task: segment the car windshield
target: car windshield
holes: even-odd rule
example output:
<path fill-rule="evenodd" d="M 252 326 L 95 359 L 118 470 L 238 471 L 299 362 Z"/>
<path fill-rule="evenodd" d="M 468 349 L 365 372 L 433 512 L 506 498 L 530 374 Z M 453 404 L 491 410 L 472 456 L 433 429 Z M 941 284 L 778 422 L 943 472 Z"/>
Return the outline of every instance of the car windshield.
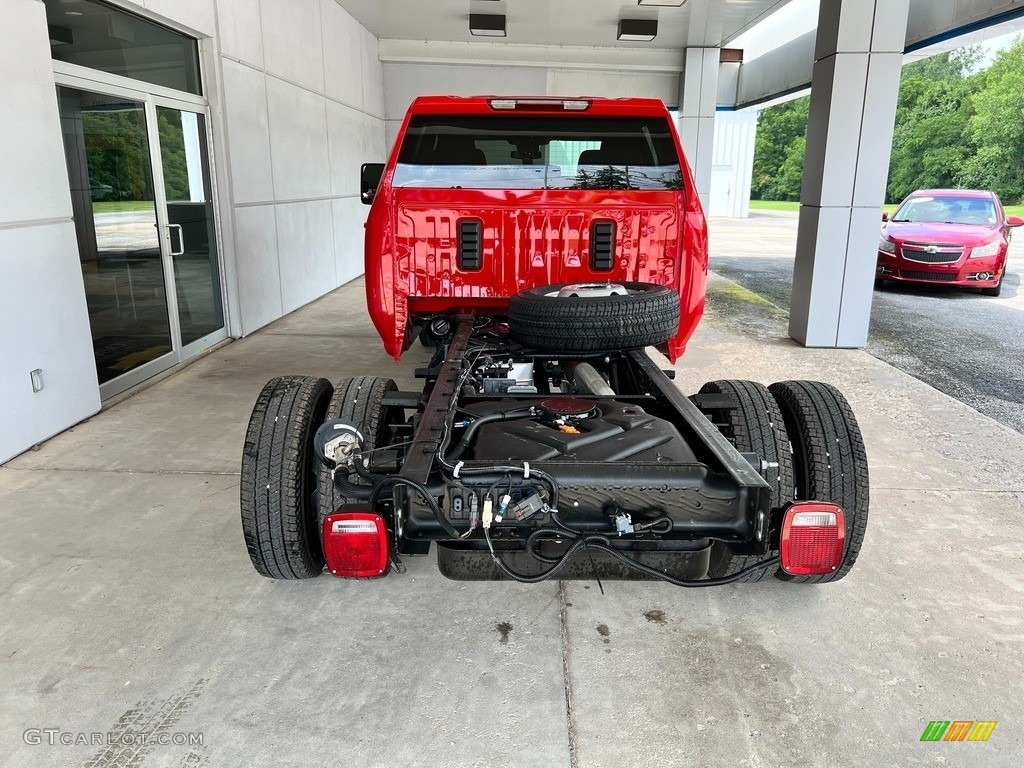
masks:
<path fill-rule="evenodd" d="M 935 222 L 990 226 L 997 223 L 996 207 L 992 199 L 966 196 L 919 196 L 908 199 L 895 213 L 891 220 L 898 222 Z"/>
<path fill-rule="evenodd" d="M 412 119 L 401 148 L 393 182 L 394 187 L 470 188 L 485 189 L 599 189 L 682 190 L 682 175 L 676 148 L 666 119 L 656 118 L 591 118 L 585 117 L 496 115 L 492 116 L 419 116 Z"/>

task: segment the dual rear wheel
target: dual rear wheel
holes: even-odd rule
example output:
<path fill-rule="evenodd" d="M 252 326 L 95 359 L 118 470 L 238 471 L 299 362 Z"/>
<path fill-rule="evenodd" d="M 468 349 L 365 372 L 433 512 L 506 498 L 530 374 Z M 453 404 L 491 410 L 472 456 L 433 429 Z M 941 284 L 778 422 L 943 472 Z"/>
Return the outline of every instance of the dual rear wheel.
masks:
<path fill-rule="evenodd" d="M 709 408 L 706 413 L 740 452 L 758 454 L 766 464 L 762 474 L 772 487 L 772 552 L 764 556 L 753 556 L 736 553 L 725 543 L 717 542 L 713 545 L 709 575 L 713 578 L 727 577 L 747 568 L 753 569 L 741 580 L 758 581 L 773 576 L 783 580 L 808 583 L 822 583 L 842 579 L 854 565 L 862 545 L 867 523 L 869 497 L 867 459 L 861 432 L 848 402 L 839 390 L 829 384 L 809 381 L 785 381 L 767 387 L 755 382 L 727 380 L 707 383 L 700 394 L 724 395 L 732 407 Z M 778 548 L 779 525 L 783 508 L 790 501 L 813 500 L 837 504 L 844 510 L 846 521 L 844 552 L 840 567 L 830 574 L 797 577 L 784 573 L 774 559 L 759 569 L 757 563 L 772 558 Z"/>
<path fill-rule="evenodd" d="M 263 577 L 291 580 L 318 577 L 324 566 L 321 533 L 323 519 L 347 503 L 335 490 L 332 473 L 314 459 L 313 438 L 319 426 L 329 419 L 345 419 L 361 430 L 368 449 L 379 447 L 389 438 L 389 411 L 381 406 L 386 394 L 397 389 L 393 380 L 379 377 L 361 377 L 342 380 L 335 386 L 323 378 L 307 376 L 284 376 L 269 380 L 258 397 L 246 433 L 242 459 L 240 504 L 243 533 L 252 564 Z"/>

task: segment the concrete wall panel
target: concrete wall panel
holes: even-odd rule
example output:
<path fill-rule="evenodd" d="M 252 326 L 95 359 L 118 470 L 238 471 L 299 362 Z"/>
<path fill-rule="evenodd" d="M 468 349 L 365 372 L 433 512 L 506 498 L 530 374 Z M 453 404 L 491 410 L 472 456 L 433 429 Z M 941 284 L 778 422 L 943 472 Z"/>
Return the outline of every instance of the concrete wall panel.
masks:
<path fill-rule="evenodd" d="M 388 120 L 401 120 L 413 99 L 420 95 L 449 94 L 459 96 L 487 94 L 502 95 L 545 95 L 547 91 L 547 71 L 542 68 L 415 63 L 384 63 L 383 68 L 385 105 L 385 115 Z"/>
<path fill-rule="evenodd" d="M 82 275 L 78 260 L 74 224 L 69 221 L 0 229 L 0 401 L 3 405 L 3 427 L 0 431 L 0 463 L 96 412 L 100 406 L 97 377 L 88 322 Z M 44 387 L 38 394 L 32 391 L 30 371 L 41 368 Z"/>
<path fill-rule="evenodd" d="M 233 200 L 237 204 L 273 201 L 274 192 L 267 110 L 266 76 L 263 72 L 230 60 L 224 60 L 223 65 L 223 87 Z"/>
<path fill-rule="evenodd" d="M 364 272 L 363 238 L 364 230 L 363 226 L 369 208 L 357 198 L 337 198 L 333 200 L 334 250 L 335 266 L 338 282 L 342 284 L 354 279 Z"/>
<path fill-rule="evenodd" d="M 3 5 L 5 38 L 18 44 L 0 44 L 0 76 L 2 80 L 3 106 L 0 113 L 0 223 L 23 222 L 71 217 L 71 204 L 48 40 L 42 4 L 29 0 L 8 0 Z"/>
<path fill-rule="evenodd" d="M 270 131 L 271 158 L 276 201 L 297 200 L 330 196 L 330 181 L 326 103 L 323 97 L 275 77 L 267 77 L 268 120 Z"/>
<path fill-rule="evenodd" d="M 260 13 L 254 11 L 251 2 L 226 2 L 222 1 L 217 5 L 220 37 L 219 38 L 221 52 L 225 57 L 234 58 L 258 68 L 264 68 L 262 21 Z"/>
<path fill-rule="evenodd" d="M 70 193 L 43 5 L 35 0 L 6 0 L 3 5 L 5 44 L 0 46 L 0 87 L 3 91 L 5 107 L 0 113 L 0 245 L 0 397 L 4 414 L 0 438 L 0 463 L 97 411 L 100 405 L 82 276 L 76 244 Z M 32 393 L 30 370 L 43 370 L 44 390 Z"/>
<path fill-rule="evenodd" d="M 278 250 L 275 207 L 272 203 L 267 205 L 238 207 L 234 213 L 234 248 L 241 318 L 241 333 L 247 334 L 284 315 L 281 293 L 280 264 Z"/>
<path fill-rule="evenodd" d="M 324 57 L 320 23 L 321 19 L 320 0 L 259 0 L 258 6 L 261 12 L 265 64 L 267 71 L 302 86 L 321 93 L 324 89 Z M 227 3 L 232 0 L 220 0 Z"/>
<path fill-rule="evenodd" d="M 281 293 L 283 312 L 288 313 L 324 294 L 324 286 L 339 284 L 336 277 L 332 200 L 316 200 L 289 204 L 278 204 L 275 209 L 279 252 Z"/>
<path fill-rule="evenodd" d="M 363 76 L 364 60 L 363 29 L 333 0 L 321 0 L 322 39 L 325 73 L 325 92 L 328 97 L 356 109 L 365 109 Z"/>
<path fill-rule="evenodd" d="M 640 97 L 657 98 L 672 106 L 677 106 L 679 94 L 679 75 L 668 73 L 617 72 L 604 70 L 564 69 L 550 69 L 548 75 L 547 93 L 551 95 L 566 96 Z"/>

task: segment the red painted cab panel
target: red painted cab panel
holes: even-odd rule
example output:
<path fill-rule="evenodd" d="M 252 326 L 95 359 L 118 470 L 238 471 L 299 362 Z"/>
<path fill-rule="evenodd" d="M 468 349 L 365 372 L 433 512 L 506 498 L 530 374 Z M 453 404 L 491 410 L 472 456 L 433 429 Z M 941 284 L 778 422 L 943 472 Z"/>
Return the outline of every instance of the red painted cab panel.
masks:
<path fill-rule="evenodd" d="M 708 263 L 706 222 L 673 122 L 663 103 L 648 99 L 537 99 L 421 97 L 411 105 L 375 194 L 366 226 L 365 252 L 368 310 L 389 354 L 398 359 L 411 342 L 419 319 L 434 314 L 504 315 L 510 297 L 529 287 L 565 282 L 622 281 L 657 283 L 680 293 L 681 324 L 667 351 L 673 360 L 681 355 L 703 312 Z M 624 133 L 650 137 L 637 154 L 632 147 L 612 149 Z M 608 260 L 596 260 L 593 240 L 598 229 L 612 244 Z M 471 238 L 471 259 L 462 252 Z M 462 145 L 442 147 L 445 141 Z"/>

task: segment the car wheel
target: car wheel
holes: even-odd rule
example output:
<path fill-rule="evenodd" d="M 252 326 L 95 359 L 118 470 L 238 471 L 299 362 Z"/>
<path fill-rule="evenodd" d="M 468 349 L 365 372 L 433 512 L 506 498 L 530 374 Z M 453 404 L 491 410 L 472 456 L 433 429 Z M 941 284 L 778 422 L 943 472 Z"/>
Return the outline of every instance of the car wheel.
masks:
<path fill-rule="evenodd" d="M 366 449 L 374 449 L 388 445 L 391 439 L 391 425 L 401 416 L 400 409 L 385 408 L 382 401 L 388 393 L 398 390 L 396 384 L 392 379 L 373 376 L 364 376 L 340 380 L 337 384 L 323 420 L 340 419 L 357 428 L 363 436 Z M 327 516 L 343 508 L 350 501 L 334 488 L 332 470 L 320 465 L 318 529 L 322 538 L 323 523 Z"/>
<path fill-rule="evenodd" d="M 1004 277 L 1005 277 L 1005 266 L 1004 269 L 1000 275 L 1000 279 L 996 286 L 988 288 L 982 288 L 980 292 L 982 295 L 996 297 L 1000 296 Z"/>
<path fill-rule="evenodd" d="M 314 577 L 322 572 L 324 561 L 316 526 L 317 471 L 312 449 L 313 438 L 324 416 L 333 389 L 326 379 L 304 376 L 276 377 L 268 382 L 258 397 L 247 428 L 242 458 L 240 498 L 242 529 L 252 564 L 261 575 L 276 579 L 301 579 Z"/>
<path fill-rule="evenodd" d="M 677 334 L 680 318 L 679 294 L 667 287 L 644 283 L 590 283 L 550 285 L 526 290 L 511 298 L 508 315 L 510 333 L 519 341 L 534 348 L 574 352 L 637 348 L 661 344 Z"/>
<path fill-rule="evenodd" d="M 844 510 L 846 522 L 844 552 L 840 567 L 830 574 L 810 576 L 791 576 L 780 569 L 776 575 L 783 580 L 807 583 L 822 583 L 841 580 L 854 565 L 862 545 L 867 525 L 869 497 L 868 467 L 863 439 L 854 415 L 845 397 L 833 386 L 819 382 L 805 381 L 788 381 L 770 385 L 769 390 L 779 405 L 793 448 L 794 474 L 794 497 L 798 500 L 814 500 L 836 504 Z"/>
<path fill-rule="evenodd" d="M 771 506 L 774 513 L 792 499 L 794 485 L 793 478 L 793 464 L 790 442 L 779 406 L 767 388 L 761 384 L 748 381 L 725 380 L 709 382 L 701 388 L 700 394 L 725 395 L 731 399 L 733 407 L 709 409 L 705 412 L 740 452 L 756 453 L 765 461 L 775 465 L 765 477 L 772 488 Z M 758 556 L 736 554 L 725 542 L 713 542 L 710 554 L 709 577 L 723 578 L 756 565 L 760 561 L 777 556 L 776 552 Z M 756 582 L 774 575 L 778 569 L 778 561 L 759 569 L 755 569 L 739 581 Z"/>

